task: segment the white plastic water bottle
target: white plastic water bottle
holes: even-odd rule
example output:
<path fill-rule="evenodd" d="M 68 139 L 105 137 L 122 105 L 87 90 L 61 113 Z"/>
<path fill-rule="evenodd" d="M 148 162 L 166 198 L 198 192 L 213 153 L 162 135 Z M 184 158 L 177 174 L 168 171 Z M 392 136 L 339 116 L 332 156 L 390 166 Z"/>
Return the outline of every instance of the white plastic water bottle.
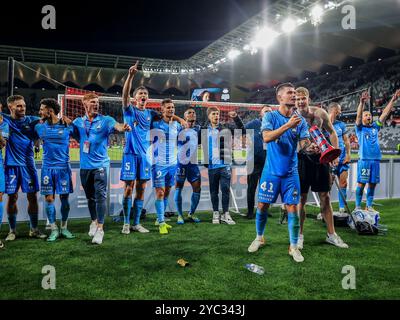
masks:
<path fill-rule="evenodd" d="M 263 267 L 252 263 L 253 264 L 247 264 L 245 265 L 246 269 L 247 269 L 252 272 L 255 273 L 260 274 L 258 275 L 263 275 L 265 271 Z"/>

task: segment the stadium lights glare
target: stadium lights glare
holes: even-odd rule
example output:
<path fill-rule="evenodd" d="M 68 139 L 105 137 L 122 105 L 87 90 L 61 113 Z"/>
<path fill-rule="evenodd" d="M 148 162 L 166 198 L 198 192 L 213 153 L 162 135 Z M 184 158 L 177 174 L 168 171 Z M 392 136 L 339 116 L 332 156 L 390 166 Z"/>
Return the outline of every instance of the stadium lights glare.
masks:
<path fill-rule="evenodd" d="M 248 44 L 246 44 L 243 48 L 243 50 L 247 51 L 251 50 L 251 46 Z"/>
<path fill-rule="evenodd" d="M 311 19 L 311 23 L 315 26 L 321 23 L 322 21 L 322 17 L 324 13 L 324 12 L 323 8 L 319 5 L 315 5 L 311 10 L 310 15 Z"/>
<path fill-rule="evenodd" d="M 240 51 L 236 49 L 232 49 L 228 52 L 227 57 L 228 59 L 233 60 L 242 53 L 240 52 L 242 51 Z"/>
<path fill-rule="evenodd" d="M 253 40 L 251 44 L 253 46 L 251 47 L 260 48 L 258 47 L 264 48 L 268 48 L 273 42 L 280 34 L 280 33 L 275 31 L 268 27 L 263 27 L 258 31 Z"/>
<path fill-rule="evenodd" d="M 286 18 L 282 24 L 282 31 L 285 33 L 290 33 L 294 31 L 296 29 L 297 25 L 295 20 L 291 18 Z"/>
<path fill-rule="evenodd" d="M 328 1 L 328 3 L 324 5 L 325 9 L 333 9 L 338 7 L 338 5 L 333 1 Z"/>

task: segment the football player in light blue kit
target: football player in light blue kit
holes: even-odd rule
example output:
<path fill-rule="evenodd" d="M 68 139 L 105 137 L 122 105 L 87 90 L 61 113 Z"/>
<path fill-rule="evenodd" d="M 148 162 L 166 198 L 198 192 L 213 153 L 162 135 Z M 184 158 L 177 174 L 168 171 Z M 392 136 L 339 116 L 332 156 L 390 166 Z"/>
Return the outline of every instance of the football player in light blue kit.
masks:
<path fill-rule="evenodd" d="M 124 219 L 124 224 L 122 230 L 122 234 L 129 234 L 131 230 L 143 233 L 150 232 L 140 224 L 140 217 L 143 206 L 145 189 L 148 181 L 151 177 L 151 164 L 150 133 L 151 123 L 156 120 L 160 120 L 162 117 L 159 113 L 153 110 L 146 109 L 146 105 L 149 98 L 148 91 L 145 87 L 141 86 L 135 89 L 133 95 L 133 104 L 131 104 L 130 94 L 134 77 L 138 70 L 138 62 L 129 69 L 127 78 L 124 84 L 123 93 L 122 92 L 124 122 L 128 124 L 133 130 L 125 134 L 126 143 L 123 155 L 120 179 L 125 182 L 123 205 Z M 133 226 L 130 226 L 130 217 L 132 205 L 132 195 L 136 184 L 135 199 L 133 203 L 134 213 L 134 221 Z M 182 121 L 181 117 L 173 116 L 174 120 Z"/>
<path fill-rule="evenodd" d="M 38 229 L 38 209 L 37 192 L 39 188 L 38 178 L 34 160 L 34 154 L 33 150 L 35 137 L 34 127 L 40 121 L 40 117 L 30 116 L 26 116 L 26 104 L 23 96 L 15 95 L 7 98 L 7 104 L 10 111 L 10 115 L 3 114 L 3 119 L 9 126 L 9 139 L 6 147 L 5 166 L 5 176 L 6 192 L 8 195 L 7 209 L 10 231 L 6 238 L 6 241 L 14 241 L 16 238 L 16 216 L 18 212 L 17 203 L 18 195 L 18 191 L 21 187 L 23 193 L 27 193 L 28 207 L 28 212 L 30 220 L 30 226 L 29 237 L 34 238 L 43 239 L 48 237 Z"/>
<path fill-rule="evenodd" d="M 305 260 L 297 246 L 299 235 L 300 224 L 298 212 L 298 204 L 300 200 L 300 182 L 297 165 L 297 146 L 299 142 L 301 148 L 308 148 L 311 144 L 309 137 L 308 127 L 305 119 L 292 112 L 296 102 L 296 92 L 294 86 L 289 83 L 285 83 L 278 86 L 276 90 L 277 99 L 280 104 L 278 110 L 267 113 L 264 116 L 261 129 L 264 142 L 268 143 L 267 159 L 263 171 L 259 186 L 258 203 L 256 214 L 256 227 L 257 237 L 251 244 L 248 249 L 249 252 L 256 252 L 261 246 L 265 244 L 264 233 L 270 204 L 275 203 L 279 195 L 286 206 L 288 213 L 288 226 L 290 242 L 289 253 L 297 263 Z"/>
<path fill-rule="evenodd" d="M 161 102 L 161 107 L 163 118 L 159 121 L 153 122 L 151 135 L 152 135 L 153 158 L 152 175 L 153 186 L 156 192 L 156 199 L 155 204 L 157 215 L 157 221 L 159 225 L 159 230 L 160 234 L 167 234 L 172 227 L 164 221 L 164 215 L 171 188 L 175 185 L 175 177 L 177 169 L 177 148 L 178 134 L 184 129 L 178 122 L 173 120 L 175 109 L 173 101 L 167 98 Z"/>
<path fill-rule="evenodd" d="M 344 214 L 345 208 L 345 203 L 347 195 L 347 182 L 348 176 L 349 164 L 351 160 L 351 153 L 350 141 L 347 132 L 346 125 L 344 122 L 337 120 L 341 113 L 341 107 L 339 103 L 333 102 L 328 107 L 329 116 L 338 137 L 338 142 L 341 152 L 335 174 L 339 177 L 339 186 L 344 196 L 344 200 L 339 192 L 339 210 L 340 214 Z"/>
<path fill-rule="evenodd" d="M 140 217 L 143 206 L 145 189 L 147 182 L 151 177 L 150 140 L 150 127 L 154 118 L 160 118 L 157 112 L 145 108 L 149 97 L 147 88 L 141 86 L 135 89 L 133 95 L 134 105 L 131 104 L 130 93 L 134 76 L 138 71 L 138 62 L 129 69 L 128 77 L 125 82 L 122 95 L 123 101 L 123 110 L 124 122 L 131 126 L 132 131 L 125 134 L 126 144 L 124 149 L 120 179 L 125 182 L 124 197 L 123 201 L 124 223 L 122 230 L 122 234 L 129 234 L 131 230 L 145 233 L 150 232 L 140 224 Z M 130 226 L 130 219 L 132 204 L 132 194 L 136 182 L 136 188 L 135 199 L 133 203 L 134 213 L 134 221 L 133 226 Z"/>
<path fill-rule="evenodd" d="M 74 131 L 74 136 L 80 141 L 80 173 L 81 183 L 85 192 L 92 221 L 89 230 L 89 236 L 93 237 L 92 243 L 99 244 L 103 243 L 104 231 L 103 227 L 106 210 L 107 184 L 107 178 L 110 161 L 107 150 L 109 137 L 112 133 L 130 131 L 130 125 L 117 123 L 114 118 L 99 114 L 99 97 L 93 93 L 89 93 L 84 96 L 82 100 L 86 115 L 82 117 L 77 118 L 73 121 Z"/>
<path fill-rule="evenodd" d="M 41 194 L 45 196 L 45 209 L 51 229 L 51 233 L 46 241 L 52 242 L 56 241 L 60 235 L 68 239 L 72 239 L 76 237 L 67 229 L 67 222 L 70 210 L 69 198 L 69 194 L 73 193 L 72 176 L 69 160 L 69 146 L 70 138 L 73 134 L 73 126 L 67 124 L 56 116 L 60 113 L 61 107 L 55 99 L 41 99 L 39 112 L 42 122 L 35 126 L 35 131 L 38 136 L 43 142 L 43 155 L 41 177 Z M 55 194 L 59 194 L 61 205 L 61 229 L 59 230 L 56 224 L 56 209 L 54 204 L 55 198 Z"/>
<path fill-rule="evenodd" d="M 5 182 L 4 167 L 3 162 L 2 149 L 5 147 L 9 137 L 9 127 L 7 123 L 3 121 L 3 118 L 0 114 L 0 229 L 1 231 L 1 227 L 3 218 L 4 206 L 3 199 L 3 195 L 5 191 Z M 4 248 L 4 244 L 0 239 L 0 249 Z M 0 112 L 2 111 L 0 107 Z"/>
<path fill-rule="evenodd" d="M 358 184 L 356 190 L 356 209 L 361 209 L 361 205 L 363 193 L 366 184 L 368 183 L 366 209 L 372 212 L 376 212 L 372 207 L 376 185 L 380 182 L 380 161 L 382 157 L 380 148 L 378 135 L 380 130 L 383 126 L 393 107 L 395 102 L 400 96 L 400 90 L 397 90 L 385 108 L 377 121 L 373 122 L 373 117 L 370 111 L 364 111 L 364 105 L 370 98 L 368 92 L 363 92 L 361 96 L 359 105 L 357 110 L 356 127 L 356 131 L 359 147 L 359 158 L 357 166 L 358 177 L 357 180 Z"/>
<path fill-rule="evenodd" d="M 174 198 L 178 213 L 178 217 L 177 224 L 184 224 L 182 204 L 182 192 L 186 178 L 191 185 L 193 192 L 191 198 L 191 203 L 190 210 L 188 214 L 188 218 L 195 223 L 199 223 L 200 219 L 196 217 L 195 212 L 200 201 L 201 189 L 201 177 L 198 165 L 197 153 L 198 147 L 198 135 L 200 130 L 200 126 L 195 124 L 196 122 L 196 111 L 192 108 L 188 108 L 184 114 L 184 119 L 188 124 L 188 128 L 181 131 L 178 137 L 178 164 L 176 174 L 176 181 Z"/>

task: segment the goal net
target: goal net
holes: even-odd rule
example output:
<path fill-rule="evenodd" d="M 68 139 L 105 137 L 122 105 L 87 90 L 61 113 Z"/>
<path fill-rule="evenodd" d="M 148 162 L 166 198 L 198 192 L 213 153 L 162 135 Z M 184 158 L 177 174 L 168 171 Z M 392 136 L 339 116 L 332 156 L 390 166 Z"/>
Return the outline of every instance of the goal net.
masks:
<path fill-rule="evenodd" d="M 234 125 L 229 113 L 235 111 L 240 117 L 245 125 L 250 121 L 260 117 L 260 112 L 264 104 L 229 103 L 225 102 L 210 102 L 183 100 L 173 100 L 175 107 L 175 114 L 182 118 L 184 117 L 184 112 L 189 108 L 193 108 L 196 113 L 196 123 L 201 126 L 205 126 L 208 122 L 207 113 L 207 108 L 213 106 L 217 107 L 220 111 L 220 123 L 225 124 L 233 129 Z M 246 207 L 247 169 L 245 165 L 247 157 L 246 152 L 246 140 L 240 134 L 239 136 L 233 135 L 232 162 L 234 166 L 232 171 L 231 206 L 230 210 L 237 213 L 239 207 Z M 62 107 L 62 113 L 72 120 L 85 114 L 85 112 L 82 102 L 82 97 L 89 91 L 71 88 L 67 88 L 64 94 L 58 96 L 59 103 Z M 99 97 L 101 114 L 111 116 L 117 121 L 123 123 L 122 100 L 121 96 L 97 93 Z M 119 166 L 122 160 L 125 138 L 125 134 L 114 134 L 110 136 L 108 153 L 112 164 Z M 210 199 L 204 199 L 209 197 L 207 180 L 208 178 L 206 169 L 201 168 L 202 182 L 202 201 L 199 203 L 207 203 L 207 209 L 203 206 L 203 210 L 210 210 L 211 204 Z M 118 177 L 114 174 L 117 177 L 111 178 L 111 197 L 110 201 L 111 212 L 115 213 L 115 208 L 113 211 L 113 200 L 115 203 L 115 207 L 119 208 L 122 199 L 113 199 L 113 187 L 123 188 L 123 184 L 118 181 Z M 71 161 L 79 161 L 79 143 L 71 138 L 70 149 L 70 153 Z M 162 99 L 150 99 L 147 103 L 146 108 L 161 111 L 161 103 Z M 154 197 L 150 195 L 145 197 L 145 209 L 152 212 L 153 200 Z M 203 164 L 203 152 L 201 144 L 198 150 L 198 156 L 199 164 Z M 184 188 L 183 199 L 190 201 L 190 188 Z M 173 201 L 169 201 L 169 212 L 174 206 Z"/>

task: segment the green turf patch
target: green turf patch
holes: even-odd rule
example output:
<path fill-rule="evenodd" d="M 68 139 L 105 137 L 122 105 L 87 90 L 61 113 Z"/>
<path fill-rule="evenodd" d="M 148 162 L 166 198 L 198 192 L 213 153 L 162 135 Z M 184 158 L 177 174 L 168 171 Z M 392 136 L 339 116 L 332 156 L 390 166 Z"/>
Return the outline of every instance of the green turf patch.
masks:
<path fill-rule="evenodd" d="M 279 225 L 279 209 L 272 209 L 273 217 L 268 220 L 266 231 L 267 245 L 254 255 L 247 252 L 247 248 L 255 236 L 255 222 L 234 214 L 237 224 L 233 226 L 211 224 L 211 213 L 199 213 L 202 223 L 196 224 L 188 222 L 181 226 L 176 224 L 176 217 L 169 223 L 174 227 L 169 235 L 161 236 L 154 224 L 154 216 L 148 215 L 143 223 L 152 233 L 124 235 L 120 234 L 122 223 L 113 223 L 109 217 L 106 222 L 106 231 L 103 246 L 93 246 L 88 235 L 89 219 L 70 220 L 69 228 L 78 238 L 71 240 L 61 239 L 54 243 L 27 239 L 28 226 L 26 222 L 18 225 L 19 238 L 0 251 L 1 270 L 0 277 L 0 299 L 400 299 L 400 280 L 398 276 L 400 253 L 398 246 L 400 239 L 400 218 L 398 211 L 400 200 L 379 201 L 382 221 L 389 229 L 387 236 L 360 236 L 348 228 L 338 228 L 338 232 L 349 245 L 350 249 L 341 249 L 325 243 L 325 228 L 322 222 L 311 218 L 306 219 L 305 232 L 304 263 L 296 264 L 287 253 L 288 245 L 287 225 Z M 44 265 L 53 265 L 56 270 L 56 290 L 42 290 L 41 283 L 43 275 L 41 271 Z M 342 290 L 342 268 L 347 265 L 355 266 L 356 273 L 356 290 Z M 243 267 L 247 263 L 255 263 L 265 267 L 265 274 L 261 276 L 250 272 Z M 176 262 L 182 257 L 191 265 L 183 269 Z M 5 239 L 7 226 L 3 226 L 0 236 Z M 316 213 L 310 208 L 309 213 Z"/>

